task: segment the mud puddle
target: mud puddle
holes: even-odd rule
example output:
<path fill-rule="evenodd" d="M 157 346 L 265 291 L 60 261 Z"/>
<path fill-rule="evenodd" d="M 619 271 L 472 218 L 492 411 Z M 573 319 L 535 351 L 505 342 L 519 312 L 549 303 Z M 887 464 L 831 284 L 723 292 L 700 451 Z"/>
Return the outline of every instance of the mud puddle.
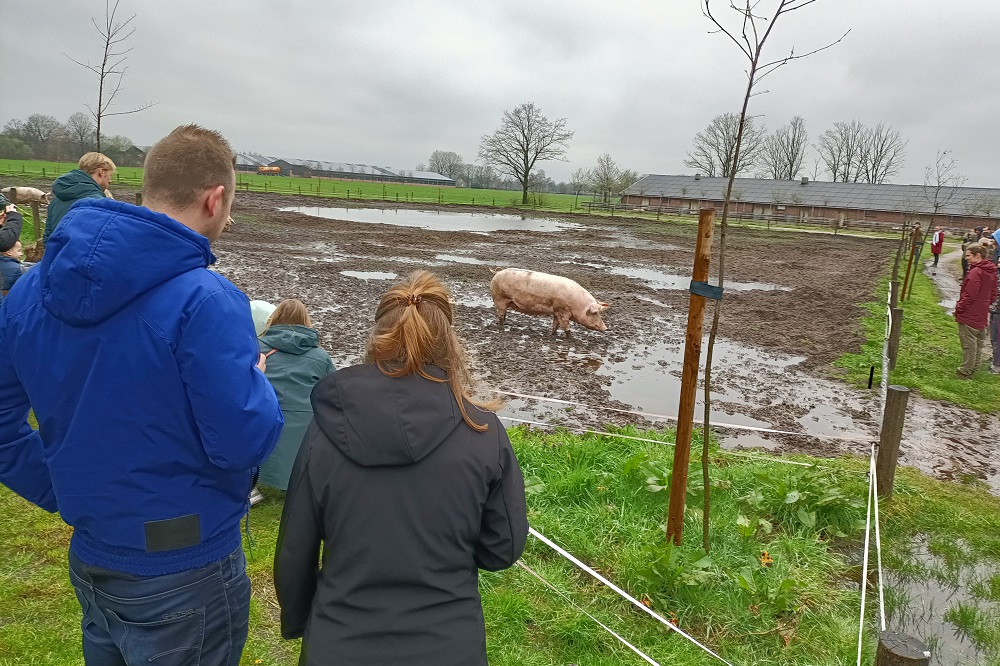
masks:
<path fill-rule="evenodd" d="M 641 280 L 654 289 L 661 290 L 685 290 L 689 289 L 692 279 L 690 274 L 686 275 L 674 273 L 666 273 L 648 268 L 634 267 L 612 267 L 608 269 L 612 274 Z M 724 289 L 736 291 L 750 291 L 754 290 L 767 291 L 791 291 L 791 288 L 773 284 L 758 282 L 747 282 L 727 281 Z"/>
<path fill-rule="evenodd" d="M 340 271 L 340 274 L 345 276 L 363 280 L 393 280 L 398 277 L 396 273 L 375 271 L 354 271 L 347 270 L 343 271 Z"/>
<path fill-rule="evenodd" d="M 281 212 L 295 212 L 316 217 L 372 224 L 381 224 L 441 231 L 489 232 L 514 230 L 536 232 L 552 232 L 581 228 L 578 224 L 561 220 L 500 214 L 488 215 L 480 213 L 462 213 L 400 209 L 352 208 L 318 207 L 314 206 L 293 206 L 280 208 Z"/>
<path fill-rule="evenodd" d="M 983 666 L 996 663 L 997 655 L 985 653 L 976 642 L 975 635 L 994 626 L 1000 617 L 1000 606 L 987 597 L 995 597 L 1000 577 L 989 565 L 957 566 L 930 552 L 926 538 L 920 537 L 913 543 L 907 568 L 921 573 L 886 572 L 887 629 L 919 637 L 931 649 L 933 666 Z"/>

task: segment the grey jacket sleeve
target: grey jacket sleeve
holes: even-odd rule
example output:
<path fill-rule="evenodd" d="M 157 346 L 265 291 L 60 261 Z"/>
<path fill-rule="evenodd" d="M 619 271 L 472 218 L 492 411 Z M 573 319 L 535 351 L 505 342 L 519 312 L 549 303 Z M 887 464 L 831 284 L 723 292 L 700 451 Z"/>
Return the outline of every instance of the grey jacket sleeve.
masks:
<path fill-rule="evenodd" d="M 528 533 L 525 493 L 523 476 L 506 432 L 496 420 L 494 427 L 498 427 L 500 476 L 492 483 L 482 516 L 479 541 L 474 552 L 475 562 L 479 568 L 491 571 L 497 571 L 512 566 L 523 553 Z"/>
<path fill-rule="evenodd" d="M 307 439 L 300 449 L 293 467 L 279 528 L 273 572 L 277 598 L 281 609 L 280 615 L 281 633 L 286 640 L 302 637 L 308 621 L 319 574 L 319 562 L 321 539 L 321 531 L 308 469 L 311 448 Z"/>
<path fill-rule="evenodd" d="M 12 248 L 19 239 L 21 234 L 23 223 L 23 219 L 20 213 L 13 211 L 7 214 L 4 224 L 0 229 L 0 252 L 6 252 Z"/>

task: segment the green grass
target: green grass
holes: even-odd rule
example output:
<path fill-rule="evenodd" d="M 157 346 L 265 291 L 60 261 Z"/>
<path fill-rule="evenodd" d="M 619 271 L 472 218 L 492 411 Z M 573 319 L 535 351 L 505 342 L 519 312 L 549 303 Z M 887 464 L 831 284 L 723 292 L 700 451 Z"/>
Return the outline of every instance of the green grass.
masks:
<path fill-rule="evenodd" d="M 958 379 L 955 372 L 961 364 L 962 353 L 955 321 L 940 304 L 940 296 L 933 281 L 922 272 L 917 271 L 910 296 L 900 304 L 904 311 L 903 322 L 896 366 L 890 373 L 890 383 L 906 386 L 921 393 L 926 398 L 945 401 L 986 413 L 1000 413 L 1000 377 L 980 368 L 971 380 Z M 873 300 L 860 305 L 867 311 L 861 322 L 866 341 L 859 352 L 844 355 L 834 363 L 846 369 L 849 381 L 860 384 L 867 384 L 870 366 L 876 366 L 876 374 L 880 371 L 885 331 L 886 299 L 889 279 L 887 275 L 879 282 Z"/>
<path fill-rule="evenodd" d="M 393 201 L 475 205 L 480 206 L 526 208 L 557 212 L 582 211 L 584 202 L 590 201 L 592 197 L 550 193 L 529 193 L 529 205 L 521 205 L 522 195 L 521 191 L 479 189 L 311 178 L 263 176 L 256 174 L 239 173 L 236 178 L 240 190 L 310 195 L 331 198 L 370 199 Z M 75 163 L 10 160 L 0 160 L 0 174 L 25 178 L 54 178 L 78 167 Z M 137 167 L 119 167 L 114 174 L 115 184 L 141 187 L 143 170 Z"/>
<path fill-rule="evenodd" d="M 854 663 L 860 595 L 847 583 L 852 565 L 837 553 L 838 544 L 857 543 L 863 523 L 866 461 L 848 457 L 820 462 L 829 469 L 793 467 L 770 461 L 738 458 L 712 450 L 712 555 L 707 561 L 701 548 L 700 474 L 697 461 L 692 468 L 683 547 L 667 549 L 663 532 L 668 493 L 663 490 L 672 458 L 671 433 L 623 432 L 665 441 L 661 444 L 592 435 L 548 434 L 517 428 L 510 432 L 529 487 L 529 519 L 533 526 L 665 616 L 677 619 L 681 627 L 739 666 L 759 664 L 822 665 Z M 79 610 L 65 573 L 69 528 L 0 487 L 0 664 L 79 664 Z M 490 661 L 494 666 L 578 664 L 613 666 L 644 663 L 572 606 L 520 568 L 481 576 Z M 883 536 L 898 565 L 918 569 L 906 559 L 913 536 L 921 532 L 944 549 L 960 533 L 968 545 L 948 557 L 1000 559 L 1000 502 L 977 485 L 947 485 L 901 469 L 896 499 L 883 507 Z M 532 537 L 522 561 L 579 605 L 661 663 L 710 665 L 717 662 L 590 579 Z M 295 664 L 299 644 L 280 640 L 271 570 L 281 506 L 279 498 L 270 497 L 251 514 L 252 549 L 246 544 L 253 590 L 250 636 L 242 664 Z M 994 611 L 990 583 L 1000 572 L 995 566 L 979 584 L 982 599 L 952 612 L 988 648 L 994 643 L 987 625 Z M 866 631 L 865 659 L 873 659 L 875 630 Z M 774 563 L 761 564 L 764 550 Z"/>

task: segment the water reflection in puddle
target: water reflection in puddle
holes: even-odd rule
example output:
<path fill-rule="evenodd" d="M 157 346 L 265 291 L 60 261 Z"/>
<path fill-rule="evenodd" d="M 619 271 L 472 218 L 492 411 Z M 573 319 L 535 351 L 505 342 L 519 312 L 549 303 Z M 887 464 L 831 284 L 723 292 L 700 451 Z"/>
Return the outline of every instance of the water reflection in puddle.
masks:
<path fill-rule="evenodd" d="M 651 269 L 635 267 L 612 267 L 608 271 L 616 275 L 642 280 L 653 289 L 672 290 L 687 290 L 691 282 L 691 275 L 669 274 Z M 753 290 L 774 291 L 791 291 L 791 288 L 773 284 L 756 282 L 737 282 L 727 281 L 724 289 L 736 291 L 749 291 Z"/>
<path fill-rule="evenodd" d="M 508 230 L 547 232 L 581 228 L 580 224 L 552 219 L 499 214 L 491 215 L 479 213 L 460 213 L 403 209 L 342 208 L 308 206 L 281 207 L 282 212 L 296 212 L 316 217 L 374 224 L 382 224 L 442 231 L 463 231 L 479 233 Z"/>
<path fill-rule="evenodd" d="M 487 265 L 491 263 L 489 262 L 469 257 L 444 254 L 435 255 L 436 260 L 447 262 L 478 265 Z"/>
<path fill-rule="evenodd" d="M 385 280 L 397 278 L 397 274 L 390 272 L 364 271 L 354 271 L 346 270 L 340 272 L 341 275 L 364 280 Z"/>
<path fill-rule="evenodd" d="M 990 581 L 996 579 L 997 573 L 987 565 L 968 567 L 949 565 L 944 559 L 929 552 L 926 538 L 920 536 L 914 543 L 910 556 L 924 573 L 918 576 L 891 571 L 887 572 L 887 629 L 915 636 L 922 640 L 932 651 L 931 666 L 977 666 L 996 663 L 978 649 L 973 639 L 965 631 L 948 620 L 955 614 L 969 613 L 974 607 L 988 620 L 991 605 L 995 622 L 995 603 L 976 598 L 970 590 L 979 585 L 990 586 Z M 932 571 L 952 581 L 944 582 L 930 577 L 926 574 Z"/>
<path fill-rule="evenodd" d="M 633 406 L 642 411 L 668 416 L 676 415 L 679 400 L 683 362 L 683 343 L 638 346 L 629 352 L 613 351 L 596 371 L 597 376 L 610 377 L 612 381 L 606 388 L 613 399 Z M 750 404 L 741 397 L 723 386 L 723 377 L 728 385 L 733 375 L 740 372 L 755 372 L 747 367 L 749 361 L 765 366 L 773 372 L 779 372 L 802 361 L 801 357 L 772 357 L 729 341 L 720 339 L 716 343 L 713 363 L 717 380 L 714 384 L 711 417 L 715 422 L 758 427 L 771 427 L 770 423 L 742 414 Z M 699 418 L 703 413 L 704 405 L 700 388 L 695 411 Z M 703 345 L 702 365 L 707 345 Z"/>

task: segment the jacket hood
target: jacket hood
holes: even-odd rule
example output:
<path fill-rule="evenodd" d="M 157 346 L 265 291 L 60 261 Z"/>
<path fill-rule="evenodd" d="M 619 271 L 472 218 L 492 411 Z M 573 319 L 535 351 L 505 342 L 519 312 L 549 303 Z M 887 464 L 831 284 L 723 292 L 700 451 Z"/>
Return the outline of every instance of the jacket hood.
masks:
<path fill-rule="evenodd" d="M 318 346 L 318 334 L 316 330 L 304 325 L 282 325 L 270 326 L 260 337 L 261 342 L 281 352 L 290 354 L 301 355 Z"/>
<path fill-rule="evenodd" d="M 40 266 L 43 305 L 53 316 L 71 325 L 95 324 L 114 314 L 137 296 L 187 271 L 206 267 L 215 261 L 207 239 L 166 215 L 118 201 L 103 199 L 80 199 L 62 220 L 50 238 Z"/>
<path fill-rule="evenodd" d="M 64 201 L 75 201 L 95 192 L 103 196 L 103 190 L 90 175 L 81 170 L 77 169 L 64 174 L 55 180 L 52 187 L 53 195 Z"/>
<path fill-rule="evenodd" d="M 997 265 L 988 259 L 984 259 L 977 264 L 969 266 L 970 271 L 975 270 L 984 271 L 987 275 L 992 276 L 995 281 L 998 275 Z"/>
<path fill-rule="evenodd" d="M 416 374 L 398 378 L 387 377 L 373 363 L 343 369 L 319 381 L 314 389 L 311 398 L 316 423 L 333 445 L 354 462 L 364 467 L 409 465 L 422 459 L 432 452 L 464 423 L 448 383 L 431 381 Z M 426 373 L 444 380 L 446 374 L 441 368 L 426 366 Z"/>

